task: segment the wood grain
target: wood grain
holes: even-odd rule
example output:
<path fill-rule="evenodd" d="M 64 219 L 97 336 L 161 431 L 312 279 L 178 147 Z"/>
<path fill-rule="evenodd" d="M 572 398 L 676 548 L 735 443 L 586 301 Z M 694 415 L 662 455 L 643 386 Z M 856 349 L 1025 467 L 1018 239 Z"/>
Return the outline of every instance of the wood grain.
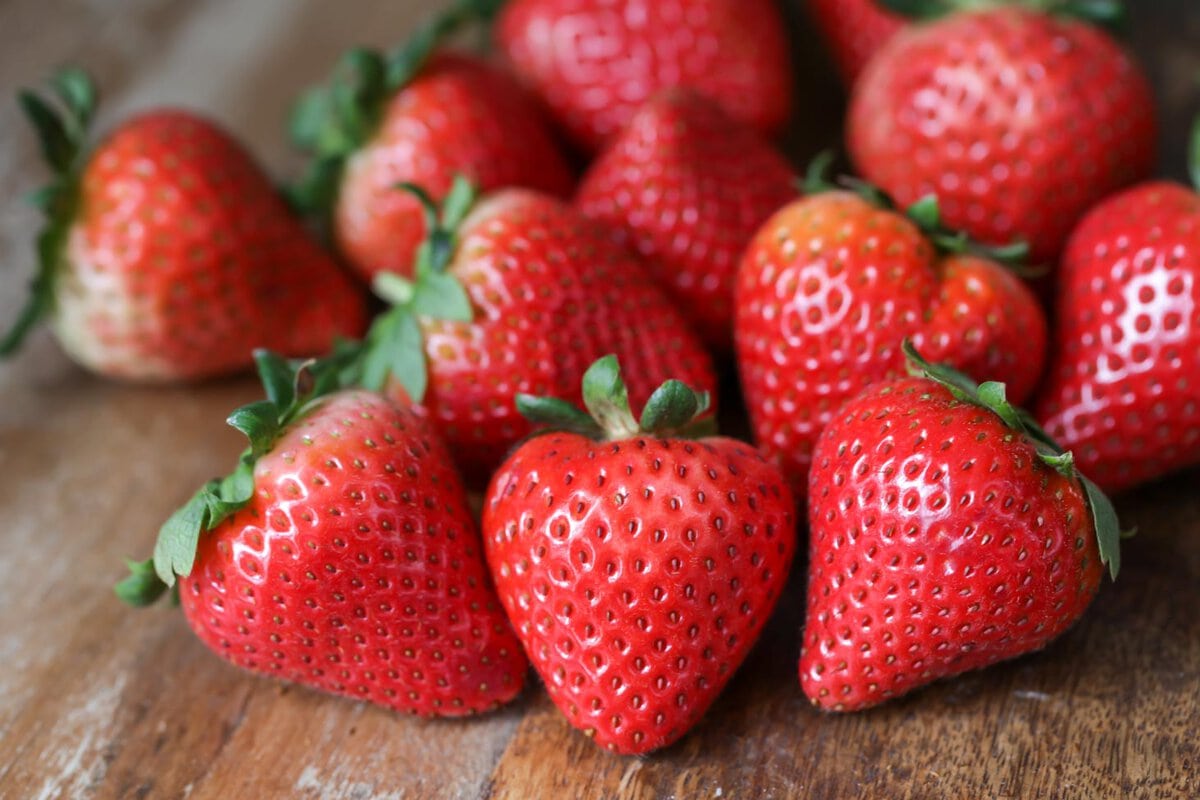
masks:
<path fill-rule="evenodd" d="M 1119 499 L 1120 510 L 1142 533 L 1128 545 L 1122 579 L 1106 587 L 1083 622 L 1044 652 L 946 683 L 871 712 L 836 718 L 813 711 L 800 693 L 795 675 L 804 578 L 800 569 L 763 639 L 699 729 L 666 752 L 644 760 L 612 757 L 569 728 L 536 685 L 502 713 L 460 722 L 422 721 L 244 675 L 207 654 L 172 608 L 133 612 L 117 604 L 108 587 L 122 573 L 121 557 L 147 552 L 159 523 L 200 481 L 225 470 L 240 446 L 223 421 L 226 411 L 257 395 L 249 379 L 174 390 L 127 387 L 96 380 L 71 366 L 42 332 L 16 361 L 0 365 L 0 689 L 0 798 L 234 797 L 375 798 L 433 797 L 1195 798 L 1200 788 L 1200 499 L 1197 470 Z M 239 132 L 272 169 L 295 166 L 280 134 L 290 97 L 324 72 L 347 44 L 397 42 L 436 0 L 336 4 L 312 0 L 192 3 L 7 0 L 0 9 L 0 96 L 41 79 L 52 65 L 75 60 L 98 73 L 108 102 L 100 125 L 153 102 L 181 103 L 207 111 Z M 1132 34 L 1160 87 L 1165 115 L 1163 161 L 1181 172 L 1184 123 L 1197 107 L 1192 77 L 1200 68 L 1200 15 L 1188 0 L 1135 4 Z M 31 267 L 29 248 L 36 216 L 14 200 L 43 177 L 34 145 L 11 104 L 2 104 L 0 125 L 0 319 L 12 318 Z M 810 34 L 800 32 L 797 50 L 801 105 L 788 146 L 799 164 L 837 138 L 840 95 Z"/>

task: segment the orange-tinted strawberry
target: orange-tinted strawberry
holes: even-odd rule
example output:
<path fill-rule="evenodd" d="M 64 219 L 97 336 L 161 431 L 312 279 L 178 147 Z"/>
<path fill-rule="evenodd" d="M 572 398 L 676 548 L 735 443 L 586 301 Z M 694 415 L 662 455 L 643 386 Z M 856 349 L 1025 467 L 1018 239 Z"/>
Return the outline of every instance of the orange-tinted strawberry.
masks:
<path fill-rule="evenodd" d="M 907 23 L 906 18 L 882 6 L 878 0 L 808 0 L 808 5 L 846 85 L 852 85 L 871 57 Z"/>
<path fill-rule="evenodd" d="M 55 182 L 35 196 L 48 218 L 38 242 L 40 265 L 29 306 L 0 345 L 0 354 L 12 353 L 39 317 L 50 316 L 59 341 L 74 360 L 103 375 L 138 380 L 187 380 L 249 368 L 254 347 L 266 346 L 290 355 L 316 355 L 329 349 L 338 336 L 359 335 L 366 321 L 364 297 L 289 212 L 268 179 L 242 147 L 214 124 L 184 110 L 155 110 L 126 120 L 92 151 L 85 150 L 85 137 L 96 100 L 91 80 L 78 70 L 64 70 L 53 80 L 60 110 L 33 93 L 22 93 L 22 104 L 41 135 L 44 153 L 56 175 Z"/>
<path fill-rule="evenodd" d="M 964 239 L 939 232 L 935 202 L 928 199 L 910 209 L 907 216 L 850 191 L 832 191 L 812 195 L 783 208 L 762 227 L 745 252 L 739 277 L 735 323 L 737 357 L 752 427 L 759 446 L 788 473 L 798 494 L 803 494 L 814 441 L 842 404 L 869 384 L 904 373 L 901 341 L 911 336 L 928 358 L 947 361 L 977 377 L 994 376 L 1007 382 L 1018 402 L 1032 394 L 1045 359 L 1046 322 L 1033 294 L 1018 277 L 986 255 L 964 249 Z"/>
<path fill-rule="evenodd" d="M 734 283 L 741 253 L 758 227 L 775 211 L 796 195 L 794 172 L 786 160 L 753 130 L 725 114 L 716 104 L 689 90 L 670 90 L 648 102 L 588 170 L 581 183 L 574 203 L 584 214 L 607 224 L 615 231 L 619 242 L 644 256 L 646 267 L 711 346 L 727 350 L 731 346 Z"/>
<path fill-rule="evenodd" d="M 1102 30 L 1084 21 L 1017 7 L 1003 7 L 957 14 L 900 31 L 872 60 L 856 84 L 847 123 L 847 145 L 859 172 L 905 205 L 936 192 L 947 224 L 991 245 L 1024 239 L 1035 263 L 1054 263 L 1075 223 L 1094 204 L 1112 192 L 1148 175 L 1153 166 L 1156 128 L 1152 95 L 1146 76 L 1126 52 Z"/>
<path fill-rule="evenodd" d="M 1200 199 L 1195 190 L 1170 182 L 1150 182 L 1112 198 L 1090 211 L 1073 234 L 1062 263 L 1048 379 L 1040 394 L 1037 415 L 1050 433 L 1074 451 L 1082 469 L 1109 491 L 1121 490 L 1200 462 Z M 1200 124 L 1194 136 L 1193 178 L 1200 187 Z"/>
<path fill-rule="evenodd" d="M 570 721 L 604 747 L 626 754 L 641 754 L 670 744 L 694 726 L 734 673 L 758 637 L 784 587 L 795 546 L 793 502 L 784 477 L 748 445 L 723 437 L 687 438 L 686 429 L 705 401 L 678 380 L 666 383 L 647 401 L 639 422 L 633 418 L 615 359 L 607 356 L 585 373 L 582 395 L 592 417 L 558 399 L 521 397 L 518 404 L 536 420 L 559 428 L 524 442 L 496 473 L 485 499 L 483 528 L 487 558 L 501 601 L 552 699 Z"/>
<path fill-rule="evenodd" d="M 1083 613 L 1098 590 L 1106 563 L 1114 579 L 1119 569 L 1119 531 L 1114 509 L 1097 487 L 1075 471 L 1071 456 L 1052 442 L 1027 414 L 1008 403 L 1002 383 L 975 385 L 961 374 L 924 363 L 909 349 L 920 376 L 875 384 L 842 408 L 819 437 L 810 478 L 808 607 L 800 661 L 800 683 L 811 701 L 823 710 L 850 711 L 869 707 L 933 681 L 1040 649 L 1072 625 Z"/>
<path fill-rule="evenodd" d="M 412 196 L 395 189 L 402 182 L 418 184 L 441 202 L 459 173 L 486 190 L 518 185 L 565 197 L 574 185 L 571 173 L 533 98 L 504 70 L 480 58 L 432 50 L 444 34 L 469 21 L 474 14 L 454 8 L 448 14 L 434 19 L 408 46 L 387 57 L 371 51 L 356 50 L 346 56 L 330 88 L 312 91 L 298 107 L 293 123 L 293 138 L 315 158 L 307 177 L 295 192 L 299 206 L 328 214 L 334 242 L 351 265 L 367 280 L 384 271 L 410 276 L 415 252 L 425 235 L 423 208 Z M 343 95 L 354 98 L 352 103 L 338 102 Z"/>
<path fill-rule="evenodd" d="M 689 87 L 715 100 L 732 116 L 769 134 L 777 131 L 790 115 L 792 81 L 782 19 L 771 0 L 508 0 L 495 26 L 496 41 L 519 75 L 535 89 L 573 138 L 585 148 L 593 151 L 628 122 L 643 103 L 664 88 Z"/>
<path fill-rule="evenodd" d="M 376 320 L 361 350 L 361 378 L 368 387 L 401 389 L 425 407 L 469 477 L 486 477 L 530 427 L 512 403 L 517 392 L 578 399 L 580 377 L 596 357 L 616 352 L 626 364 L 626 377 L 635 403 L 642 403 L 666 376 L 676 375 L 707 391 L 716 388 L 712 364 L 702 344 L 635 257 L 613 243 L 610 234 L 558 199 L 527 190 L 509 189 L 486 196 L 476 205 L 470 185 L 461 180 L 447 199 L 440 221 L 428 196 L 431 234 L 418 255 L 415 281 L 409 282 L 395 275 L 380 276 L 376 288 L 396 305 Z"/>
<path fill-rule="evenodd" d="M 496 601 L 465 494 L 446 449 L 427 422 L 411 410 L 370 392 L 338 390 L 331 373 L 313 364 L 315 383 L 311 389 L 293 385 L 293 368 L 266 353 L 259 360 L 270 399 L 237 410 L 229 420 L 252 441 L 232 476 L 206 486 L 162 528 L 152 560 L 130 565 L 134 573 L 117 588 L 122 599 L 138 604 L 150 603 L 178 578 L 178 595 L 189 626 L 208 647 L 224 659 L 255 672 L 415 714 L 454 716 L 486 711 L 512 699 L 522 688 L 526 667 L 520 646 Z"/>

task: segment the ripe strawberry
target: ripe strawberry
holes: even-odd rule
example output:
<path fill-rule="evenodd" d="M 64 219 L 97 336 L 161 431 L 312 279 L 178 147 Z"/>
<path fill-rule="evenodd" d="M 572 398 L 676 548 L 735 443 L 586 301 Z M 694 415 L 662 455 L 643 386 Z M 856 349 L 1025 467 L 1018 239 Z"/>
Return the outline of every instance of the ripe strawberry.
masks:
<path fill-rule="evenodd" d="M 684 735 L 706 711 L 752 647 L 784 587 L 795 545 L 793 501 L 783 476 L 748 445 L 718 436 L 688 441 L 685 430 L 707 401 L 679 381 L 667 381 L 647 401 L 639 423 L 633 418 L 615 356 L 593 364 L 583 378 L 583 397 L 592 417 L 561 400 L 520 396 L 517 403 L 531 418 L 561 429 L 526 441 L 495 474 L 484 503 L 485 553 L 503 605 L 551 697 L 571 722 L 602 746 L 626 754 L 641 754 L 667 745 Z"/>
<path fill-rule="evenodd" d="M 593 151 L 630 120 L 640 106 L 659 91 L 676 86 L 690 87 L 716 100 L 730 115 L 767 133 L 776 132 L 791 114 L 791 74 L 782 18 L 771 0 L 532 0 L 509 0 L 495 26 L 496 41 L 520 76 L 536 90 L 578 144 Z"/>
<path fill-rule="evenodd" d="M 847 145 L 860 173 L 905 204 L 936 191 L 947 223 L 988 244 L 1024 239 L 1037 263 L 1053 263 L 1073 226 L 1090 207 L 1110 193 L 1149 174 L 1154 162 L 1155 121 L 1151 90 L 1143 73 L 1128 54 L 1103 31 L 1085 22 L 1014 7 L 960 13 L 901 32 L 872 60 L 856 85 L 847 122 Z"/>
<path fill-rule="evenodd" d="M 608 234 L 559 200 L 526 190 L 507 189 L 486 197 L 472 210 L 474 195 L 468 183 L 460 180 L 448 198 L 440 221 L 428 196 L 411 186 L 427 205 L 431 235 L 418 256 L 415 283 L 388 274 L 377 280 L 377 289 L 397 305 L 376 321 L 359 352 L 360 379 L 367 388 L 385 388 L 423 404 L 468 476 L 485 478 L 530 427 L 513 406 L 513 395 L 519 392 L 578 399 L 580 378 L 591 362 L 607 353 L 617 353 L 625 362 L 634 402 L 644 402 L 665 376 L 675 374 L 708 391 L 716 388 L 711 360 L 678 311 L 649 278 L 635 258 L 611 242 Z"/>
<path fill-rule="evenodd" d="M 1106 563 L 1114 580 L 1119 568 L 1119 530 L 1112 506 L 1096 486 L 1075 471 L 1071 455 L 1054 444 L 1026 413 L 1007 403 L 1002 383 L 975 385 L 959 373 L 923 363 L 909 344 L 908 353 L 922 376 L 875 384 L 841 409 L 819 438 L 810 477 L 808 609 L 800 661 L 800 683 L 812 703 L 825 710 L 848 711 L 869 707 L 931 682 L 1040 649 L 1079 619 L 1097 591 Z"/>
<path fill-rule="evenodd" d="M 269 399 L 235 411 L 229 421 L 252 441 L 232 476 L 208 484 L 163 526 L 152 560 L 130 564 L 132 575 L 116 587 L 121 598 L 138 605 L 151 602 L 179 577 L 179 599 L 190 628 L 217 655 L 249 670 L 403 711 L 429 715 L 457 716 L 488 710 L 512 699 L 521 689 L 526 668 L 519 644 L 496 602 L 465 495 L 444 445 L 420 416 L 371 392 L 339 390 L 334 372 L 318 362 L 307 375 L 268 353 L 258 356 Z"/>
<path fill-rule="evenodd" d="M 905 17 L 887 9 L 877 0 L 808 0 L 810 11 L 833 56 L 845 84 L 851 87 L 872 56 L 908 23 Z"/>
<path fill-rule="evenodd" d="M 653 277 L 667 290 L 709 344 L 726 350 L 730 347 L 733 310 L 733 288 L 740 256 L 754 232 L 772 213 L 796 195 L 794 172 L 786 160 L 754 131 L 726 115 L 719 106 L 689 90 L 669 90 L 648 102 L 594 163 L 580 185 L 575 204 L 585 215 L 606 223 L 616 231 L 617 241 L 642 255 Z"/>
<path fill-rule="evenodd" d="M 572 175 L 532 97 L 506 72 L 478 58 L 432 51 L 444 34 L 469 21 L 470 13 L 454 8 L 448 15 L 438 18 L 408 46 L 388 58 L 374 51 L 356 50 L 347 55 L 331 88 L 312 91 L 298 107 L 293 122 L 293 139 L 316 159 L 296 195 L 300 207 L 328 214 L 337 247 L 354 268 L 368 280 L 383 270 L 410 276 L 415 251 L 425 236 L 423 208 L 412 196 L 394 189 L 401 181 L 421 185 L 438 201 L 444 198 L 457 174 L 465 175 L 486 190 L 519 185 L 566 197 L 573 185 Z M 355 98 L 352 104 L 338 101 L 345 95 Z"/>
<path fill-rule="evenodd" d="M 1036 414 L 1050 433 L 1076 452 L 1079 465 L 1107 490 L 1118 491 L 1200 462 L 1200 198 L 1195 191 L 1170 182 L 1151 182 L 1112 198 L 1091 211 L 1072 235 L 1062 266 L 1051 365 Z M 1200 124 L 1194 136 L 1193 176 L 1200 188 Z"/>
<path fill-rule="evenodd" d="M 294 356 L 327 351 L 338 336 L 359 334 L 365 324 L 365 299 L 305 231 L 243 148 L 214 124 L 185 111 L 157 110 L 127 120 L 89 154 L 84 143 L 97 100 L 94 85 L 84 72 L 66 68 L 53 79 L 60 110 L 31 91 L 20 94 L 22 106 L 39 133 L 45 157 L 55 172 L 55 181 L 33 197 L 47 216 L 38 240 L 39 267 L 27 308 L 0 344 L 0 355 L 12 354 L 38 319 L 51 315 L 57 337 L 72 359 L 102 375 L 139 380 L 188 380 L 231 372 L 250 366 L 254 347 L 267 346 Z"/>
<path fill-rule="evenodd" d="M 842 404 L 868 385 L 903 373 L 902 339 L 912 337 L 928 358 L 949 362 L 975 376 L 995 376 L 1008 382 L 1018 402 L 1030 395 L 1043 368 L 1047 326 L 1033 293 L 1014 275 L 990 258 L 1001 253 L 972 249 L 939 228 L 936 202 L 928 197 L 903 215 L 873 199 L 846 190 L 813 194 L 782 209 L 760 229 L 744 255 L 738 281 L 735 326 L 736 349 L 746 401 L 756 440 L 771 460 L 784 468 L 798 495 L 803 495 L 814 441 Z"/>

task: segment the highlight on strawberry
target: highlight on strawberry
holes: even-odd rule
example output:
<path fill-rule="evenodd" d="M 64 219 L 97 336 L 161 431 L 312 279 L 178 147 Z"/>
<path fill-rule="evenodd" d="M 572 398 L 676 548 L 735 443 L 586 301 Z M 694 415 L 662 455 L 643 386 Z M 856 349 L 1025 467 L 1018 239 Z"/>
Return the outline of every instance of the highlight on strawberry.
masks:
<path fill-rule="evenodd" d="M 868 708 L 932 682 L 1041 649 L 1075 624 L 1097 593 L 1105 567 L 1114 580 L 1120 570 L 1120 530 L 1115 509 L 1101 490 L 1075 467 L 1074 456 L 1054 442 L 1026 412 L 1009 403 L 1003 383 L 977 383 L 950 367 L 928 363 L 907 340 L 904 349 L 913 377 L 876 383 L 837 412 L 818 440 L 809 481 L 809 569 L 807 613 L 799 668 L 801 686 L 814 705 L 826 711 L 851 711 Z"/>
<path fill-rule="evenodd" d="M 130 575 L 115 588 L 119 597 L 134 605 L 148 605 L 172 588 L 194 633 L 218 656 L 246 670 L 420 715 L 455 716 L 487 711 L 507 702 L 521 692 L 527 667 L 520 646 L 496 601 L 465 494 L 447 450 L 426 420 L 412 409 L 361 389 L 344 389 L 345 357 L 294 363 L 260 350 L 256 357 L 267 398 L 235 410 L 227 422 L 247 436 L 249 445 L 228 477 L 209 481 L 161 527 L 151 560 L 130 563 Z"/>
<path fill-rule="evenodd" d="M 625 754 L 642 754 L 672 744 L 697 723 L 750 651 L 784 588 L 795 546 L 794 500 L 782 474 L 745 443 L 713 435 L 706 417 L 707 395 L 673 379 L 656 389 L 635 419 L 616 355 L 596 360 L 582 377 L 582 395 L 587 413 L 562 399 L 519 395 L 517 407 L 543 429 L 521 444 L 497 471 L 486 494 L 482 523 L 487 559 L 502 603 L 548 693 L 569 722 L 601 746 Z"/>
<path fill-rule="evenodd" d="M 11 329 L 0 340 L 0 356 L 11 356 L 38 322 L 48 319 L 66 354 L 83 366 L 104 376 L 143 381 L 193 380 L 249 369 L 254 348 L 265 347 L 296 357 L 328 352 L 337 337 L 359 335 L 366 323 L 365 301 L 355 285 L 317 245 L 243 147 L 215 124 L 189 111 L 157 108 L 125 120 L 95 147 L 87 146 L 99 96 L 91 78 L 81 70 L 67 67 L 52 77 L 49 93 L 21 92 L 20 105 L 40 137 L 43 155 L 54 174 L 53 181 L 30 197 L 46 216 L 37 240 L 38 264 L 27 305 Z"/>
<path fill-rule="evenodd" d="M 820 432 L 848 399 L 870 384 L 903 374 L 906 365 L 901 342 L 911 337 L 926 355 L 979 377 L 994 376 L 1006 382 L 1018 403 L 1031 396 L 1044 367 L 1047 323 L 1035 296 L 1018 276 L 1025 248 L 1020 243 L 1000 248 L 981 245 L 943 226 L 937 197 L 930 195 L 901 211 L 890 198 L 868 183 L 848 177 L 835 184 L 826 176 L 833 156 L 826 154 L 814 161 L 805 182 L 805 196 L 782 208 L 759 229 L 743 254 L 738 279 L 734 326 L 736 353 L 747 410 L 757 444 L 788 474 L 797 495 L 804 495 L 812 448 Z"/>

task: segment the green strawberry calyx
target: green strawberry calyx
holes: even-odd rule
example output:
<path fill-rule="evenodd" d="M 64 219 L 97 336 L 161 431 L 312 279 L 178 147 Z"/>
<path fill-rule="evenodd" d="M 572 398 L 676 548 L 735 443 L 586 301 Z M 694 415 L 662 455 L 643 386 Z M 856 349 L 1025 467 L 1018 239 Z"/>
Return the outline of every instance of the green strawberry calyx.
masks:
<path fill-rule="evenodd" d="M 336 65 L 328 84 L 312 88 L 302 95 L 294 107 L 289 122 L 290 139 L 299 149 L 311 156 L 311 162 L 300 180 L 286 189 L 289 202 L 300 212 L 327 216 L 335 200 L 345 161 L 374 135 L 390 98 L 414 79 L 443 42 L 473 24 L 490 20 L 502 5 L 502 0 L 456 0 L 449 8 L 431 18 L 404 44 L 390 54 L 367 48 L 356 48 L 347 52 Z"/>
<path fill-rule="evenodd" d="M 1116 28 L 1123 24 L 1125 17 L 1124 1 L 1120 0 L 878 0 L 881 6 L 899 15 L 918 20 L 935 19 L 955 12 L 981 10 L 1007 6 L 1019 6 L 1046 13 L 1077 18 L 1103 27 Z"/>
<path fill-rule="evenodd" d="M 344 346 L 343 352 L 349 359 L 350 380 L 368 390 L 383 391 L 391 378 L 397 380 L 414 403 L 421 403 L 428 387 L 428 367 L 419 317 L 469 323 L 474 317 L 472 304 L 462 284 L 448 269 L 458 245 L 458 230 L 478 198 L 475 187 L 462 175 L 456 177 L 440 211 L 428 193 L 412 184 L 400 184 L 397 188 L 412 194 L 421 202 L 426 214 L 426 239 L 417 250 L 413 281 L 392 273 L 380 273 L 373 281 L 373 291 L 393 306 L 375 319 L 362 342 Z"/>
<path fill-rule="evenodd" d="M 1200 115 L 1194 121 L 1192 126 L 1189 145 L 1188 164 L 1190 178 L 1195 189 L 1200 193 Z"/>
<path fill-rule="evenodd" d="M 1026 242 L 1018 241 L 1002 246 L 987 245 L 971 239 L 966 232 L 949 229 L 943 224 L 937 195 L 931 194 L 919 199 L 902 212 L 919 229 L 941 254 L 971 254 L 1000 264 L 1019 276 L 1029 278 L 1041 277 L 1046 274 L 1048 268 L 1029 266 L 1025 263 L 1030 252 Z M 850 176 L 840 176 L 835 180 L 831 178 L 831 168 L 835 158 L 832 151 L 823 151 L 812 161 L 801 184 L 801 189 L 806 196 L 835 191 L 851 191 L 876 208 L 901 214 L 898 203 L 880 188 L 862 179 Z"/>
<path fill-rule="evenodd" d="M 152 558 L 142 561 L 127 560 L 130 574 L 114 586 L 117 597 L 131 605 L 142 606 L 151 604 L 176 584 L 176 576 L 186 576 L 191 572 L 201 534 L 214 528 L 249 502 L 254 493 L 254 467 L 259 458 L 268 453 L 288 426 L 308 413 L 315 401 L 344 387 L 345 354 L 338 351 L 327 359 L 302 361 L 289 360 L 265 350 L 257 350 L 254 356 L 267 398 L 238 408 L 227 419 L 227 423 L 247 436 L 250 444 L 241 455 L 234 470 L 225 477 L 208 481 L 160 527 Z"/>
<path fill-rule="evenodd" d="M 910 374 L 931 380 L 947 388 L 956 399 L 987 409 L 1001 418 L 1007 426 L 1021 434 L 1032 443 L 1042 461 L 1069 479 L 1077 480 L 1084 489 L 1091 513 L 1101 561 L 1108 566 L 1111 578 L 1115 580 L 1120 569 L 1120 539 L 1131 536 L 1132 532 L 1123 533 L 1113 503 L 1096 484 L 1077 470 L 1073 455 L 1053 440 L 1028 412 L 1011 404 L 1006 398 L 1006 384 L 992 381 L 978 384 L 962 373 L 944 364 L 931 364 L 920 355 L 911 341 L 906 339 L 903 344 Z"/>
<path fill-rule="evenodd" d="M 586 411 L 563 399 L 518 393 L 514 400 L 519 412 L 533 423 L 554 430 L 576 433 L 598 441 L 624 440 L 644 435 L 666 438 L 694 438 L 715 433 L 711 418 L 706 416 L 711 406 L 709 392 L 695 390 L 678 380 L 667 380 L 653 392 L 643 408 L 640 418 L 636 420 L 631 410 L 627 390 L 617 356 L 610 354 L 595 361 L 584 374 L 582 381 L 582 396 Z"/>
<path fill-rule="evenodd" d="M 44 95 L 23 89 L 18 96 L 19 104 L 38 135 L 44 159 L 53 172 L 53 177 L 47 185 L 29 195 L 29 201 L 43 211 L 44 221 L 36 241 L 38 266 L 30 286 L 30 296 L 12 327 L 0 337 L 0 358 L 15 352 L 35 325 L 54 310 L 56 280 L 64 266 L 66 240 L 78 208 L 80 176 L 86 160 L 86 144 L 89 128 L 98 103 L 96 87 L 88 74 L 81 69 L 69 67 L 59 70 L 50 80 L 50 92 Z"/>

